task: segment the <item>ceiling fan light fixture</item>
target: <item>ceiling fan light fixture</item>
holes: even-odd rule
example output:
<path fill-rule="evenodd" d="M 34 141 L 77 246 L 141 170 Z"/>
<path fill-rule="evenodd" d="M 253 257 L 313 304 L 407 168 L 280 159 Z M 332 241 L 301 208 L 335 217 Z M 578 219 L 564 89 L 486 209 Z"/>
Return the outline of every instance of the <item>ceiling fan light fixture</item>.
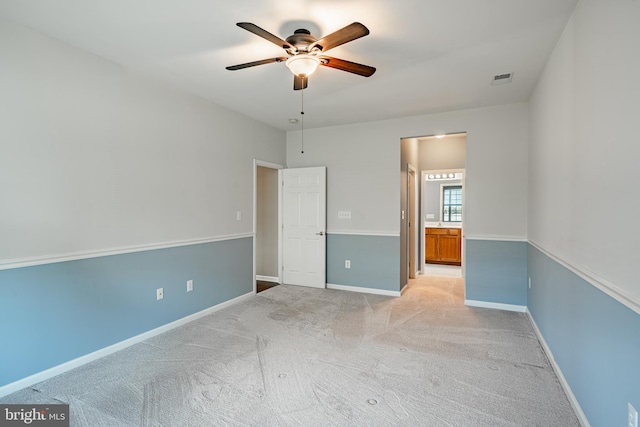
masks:
<path fill-rule="evenodd" d="M 298 54 L 287 59 L 286 64 L 293 74 L 299 77 L 307 77 L 313 73 L 316 69 L 320 63 L 320 59 L 315 56 L 307 54 Z"/>
<path fill-rule="evenodd" d="M 284 62 L 294 75 L 293 89 L 297 91 L 307 88 L 309 77 L 320 65 L 366 77 L 369 77 L 375 73 L 376 69 L 366 65 L 327 56 L 326 52 L 336 47 L 368 35 L 369 31 L 364 25 L 358 22 L 354 22 L 319 39 L 311 35 L 310 31 L 306 29 L 298 29 L 285 40 L 250 22 L 237 22 L 237 26 L 262 38 L 285 50 L 287 56 L 275 57 L 224 67 L 228 70 L 232 71 L 269 64 Z"/>

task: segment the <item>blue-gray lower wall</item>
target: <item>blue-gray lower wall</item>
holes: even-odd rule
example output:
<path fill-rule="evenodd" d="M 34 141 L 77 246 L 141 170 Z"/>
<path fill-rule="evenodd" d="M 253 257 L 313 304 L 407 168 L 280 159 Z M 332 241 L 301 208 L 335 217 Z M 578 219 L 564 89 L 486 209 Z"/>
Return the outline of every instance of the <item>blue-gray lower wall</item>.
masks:
<path fill-rule="evenodd" d="M 616 300 L 530 244 L 528 250 L 528 272 L 533 284 L 528 293 L 528 308 L 566 380 L 591 425 L 595 427 L 627 425 L 627 402 L 631 403 L 636 409 L 640 409 L 640 315 Z"/>
<path fill-rule="evenodd" d="M 527 306 L 527 242 L 465 239 L 465 299 L 469 300 L 522 306 Z"/>
<path fill-rule="evenodd" d="M 400 238 L 395 236 L 350 235 L 343 234 L 327 234 L 327 283 L 348 286 L 395 291 L 400 291 L 400 284 L 399 267 L 400 262 L 399 253 Z M 345 269 L 345 260 L 351 260 L 351 269 Z"/>
<path fill-rule="evenodd" d="M 148 331 L 252 291 L 253 287 L 251 265 L 253 239 L 249 237 L 201 244 L 12 269 L 0 271 L 0 386 L 5 385 Z M 164 287 L 164 300 L 156 301 L 156 288 Z M 194 279 L 194 291 L 186 293 L 186 281 Z"/>

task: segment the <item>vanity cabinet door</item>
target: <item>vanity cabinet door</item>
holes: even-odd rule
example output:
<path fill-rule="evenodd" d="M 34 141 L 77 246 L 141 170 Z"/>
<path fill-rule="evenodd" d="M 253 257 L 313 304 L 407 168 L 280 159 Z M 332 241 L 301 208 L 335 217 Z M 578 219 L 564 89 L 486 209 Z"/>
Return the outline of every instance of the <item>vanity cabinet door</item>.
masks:
<path fill-rule="evenodd" d="M 460 246 L 460 240 L 459 236 L 451 235 L 439 236 L 439 261 L 443 262 L 454 263 L 459 263 L 461 260 L 460 254 L 461 250 Z"/>
<path fill-rule="evenodd" d="M 438 244 L 439 236 L 431 234 L 425 233 L 426 250 L 425 251 L 425 261 L 428 262 L 431 260 L 436 260 L 439 258 L 438 251 Z"/>

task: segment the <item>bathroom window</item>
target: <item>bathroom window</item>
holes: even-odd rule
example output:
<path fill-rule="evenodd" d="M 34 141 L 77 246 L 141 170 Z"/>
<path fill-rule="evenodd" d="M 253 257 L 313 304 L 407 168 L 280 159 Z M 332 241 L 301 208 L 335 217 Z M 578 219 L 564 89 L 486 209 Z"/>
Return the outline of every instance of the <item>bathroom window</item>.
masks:
<path fill-rule="evenodd" d="M 442 219 L 443 222 L 462 222 L 462 186 L 457 185 L 455 186 L 443 186 Z"/>

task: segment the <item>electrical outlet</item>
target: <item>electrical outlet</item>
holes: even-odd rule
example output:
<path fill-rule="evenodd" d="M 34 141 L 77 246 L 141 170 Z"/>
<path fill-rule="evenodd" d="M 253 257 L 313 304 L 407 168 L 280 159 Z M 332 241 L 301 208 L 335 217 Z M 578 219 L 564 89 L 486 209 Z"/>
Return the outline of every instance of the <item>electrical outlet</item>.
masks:
<path fill-rule="evenodd" d="M 529 277 L 528 280 L 528 288 L 531 289 L 531 282 L 532 284 L 531 280 L 531 277 Z"/>
<path fill-rule="evenodd" d="M 638 411 L 632 406 L 630 402 L 628 404 L 628 427 L 638 427 Z"/>
<path fill-rule="evenodd" d="M 346 269 L 350 269 L 351 265 L 350 260 L 345 260 L 345 267 Z"/>
<path fill-rule="evenodd" d="M 236 214 L 236 219 L 237 221 L 241 221 L 242 219 L 242 213 L 241 211 L 237 211 Z"/>
<path fill-rule="evenodd" d="M 163 298 L 163 288 L 158 288 L 156 292 L 157 292 L 157 300 L 162 300 Z"/>
<path fill-rule="evenodd" d="M 191 292 L 193 289 L 193 280 L 188 280 L 187 283 L 187 292 Z"/>

